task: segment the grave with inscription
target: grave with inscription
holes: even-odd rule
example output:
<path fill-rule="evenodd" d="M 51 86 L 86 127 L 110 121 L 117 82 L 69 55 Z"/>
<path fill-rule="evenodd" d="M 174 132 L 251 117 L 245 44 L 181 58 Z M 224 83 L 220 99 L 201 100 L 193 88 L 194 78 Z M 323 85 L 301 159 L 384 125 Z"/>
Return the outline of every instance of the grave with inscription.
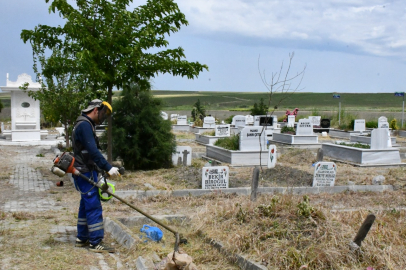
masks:
<path fill-rule="evenodd" d="M 229 168 L 226 166 L 214 166 L 210 167 L 203 167 L 202 170 L 202 189 L 225 189 L 229 188 Z"/>
<path fill-rule="evenodd" d="M 313 183 L 312 186 L 315 187 L 319 187 L 334 186 L 337 171 L 337 167 L 335 163 L 333 162 L 317 162 L 315 165 L 314 175 L 313 179 Z"/>
<path fill-rule="evenodd" d="M 392 147 L 396 142 L 396 137 L 391 137 L 390 134 L 389 124 L 386 117 L 383 116 L 378 118 L 378 129 L 382 129 L 386 130 L 387 134 L 387 140 L 386 144 L 388 148 Z M 352 133 L 350 136 L 350 141 L 353 142 L 357 142 L 371 145 L 371 141 L 372 135 L 371 133 L 371 136 L 365 136 L 368 134 L 361 134 L 355 133 L 357 134 Z"/>
<path fill-rule="evenodd" d="M 284 144 L 288 144 L 293 146 L 298 145 L 296 146 L 306 145 L 306 147 L 315 148 L 319 148 L 320 146 L 318 142 L 318 136 L 313 134 L 313 127 L 312 122 L 308 119 L 300 119 L 297 125 L 296 130 L 296 135 L 289 134 L 285 133 L 274 133 L 273 136 L 272 142 L 275 142 Z"/>
<path fill-rule="evenodd" d="M 231 125 L 229 124 L 225 124 L 223 125 L 216 125 L 214 129 L 215 130 L 215 134 L 214 136 L 205 134 L 195 133 L 196 138 L 196 142 L 200 143 L 201 144 L 214 144 L 219 138 L 228 137 L 230 136 L 231 132 Z"/>
<path fill-rule="evenodd" d="M 203 122 L 203 128 L 214 128 L 215 126 L 215 118 L 210 116 L 206 117 L 204 117 Z"/>
<path fill-rule="evenodd" d="M 176 115 L 176 119 L 177 123 L 174 125 L 172 125 L 172 130 L 177 131 L 186 132 L 190 131 L 190 126 L 188 123 L 187 115 Z M 175 116 L 175 114 L 172 114 L 171 117 L 171 121 L 173 116 L 174 118 Z"/>
<path fill-rule="evenodd" d="M 313 127 L 320 127 L 321 121 L 321 116 L 309 116 L 308 118 L 312 123 Z"/>
<path fill-rule="evenodd" d="M 366 119 L 355 119 L 354 122 L 354 129 L 353 127 L 354 132 L 358 132 L 362 133 L 362 132 L 366 131 L 365 120 Z"/>
<path fill-rule="evenodd" d="M 263 151 L 267 150 L 267 140 L 264 130 L 263 132 L 263 127 L 257 126 L 249 126 L 242 129 L 240 135 L 240 151 L 259 151 L 261 148 Z"/>
<path fill-rule="evenodd" d="M 246 115 L 245 117 L 246 119 L 246 123 L 245 121 L 246 125 L 254 125 L 254 117 L 251 115 Z"/>
<path fill-rule="evenodd" d="M 237 115 L 233 117 L 231 125 L 235 126 L 236 127 L 245 127 L 246 125 L 246 117 L 243 115 Z"/>
<path fill-rule="evenodd" d="M 295 123 L 295 115 L 288 115 L 287 120 L 287 126 L 290 127 L 294 127 Z"/>

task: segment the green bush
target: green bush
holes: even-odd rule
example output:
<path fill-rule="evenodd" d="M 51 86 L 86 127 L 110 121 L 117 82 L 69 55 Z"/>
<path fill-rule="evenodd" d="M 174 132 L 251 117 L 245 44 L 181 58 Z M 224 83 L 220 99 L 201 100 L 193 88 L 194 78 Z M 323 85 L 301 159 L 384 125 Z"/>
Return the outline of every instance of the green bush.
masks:
<path fill-rule="evenodd" d="M 397 121 L 395 118 L 391 120 L 389 124 L 389 127 L 393 130 L 398 130 L 399 128 L 397 125 Z"/>
<path fill-rule="evenodd" d="M 214 144 L 216 146 L 222 147 L 222 148 L 230 150 L 239 150 L 239 136 L 240 135 L 236 134 L 229 137 L 226 137 L 218 139 Z"/>
<path fill-rule="evenodd" d="M 172 167 L 172 154 L 175 150 L 176 144 L 174 135 L 171 131 L 171 121 L 165 120 L 161 117 L 162 101 L 153 97 L 150 88 L 150 83 L 146 81 L 141 81 L 123 87 L 121 95 L 113 104 L 113 124 L 112 128 L 113 140 L 113 158 L 116 159 L 119 155 L 124 161 L 126 169 L 135 170 L 140 169 L 145 170 Z"/>
<path fill-rule="evenodd" d="M 230 116 L 223 121 L 227 124 L 231 124 L 232 122 L 232 120 L 235 115 L 232 115 Z"/>
<path fill-rule="evenodd" d="M 366 128 L 378 128 L 378 122 L 376 121 L 370 121 L 366 122 Z"/>
<path fill-rule="evenodd" d="M 283 133 L 295 135 L 295 131 L 294 127 L 291 127 L 285 126 L 281 128 L 281 133 Z"/>
<path fill-rule="evenodd" d="M 264 103 L 264 99 L 262 97 L 259 104 L 255 103 L 254 104 L 253 108 L 250 109 L 251 113 L 249 113 L 253 116 L 258 115 L 266 115 L 268 111 L 268 106 Z"/>

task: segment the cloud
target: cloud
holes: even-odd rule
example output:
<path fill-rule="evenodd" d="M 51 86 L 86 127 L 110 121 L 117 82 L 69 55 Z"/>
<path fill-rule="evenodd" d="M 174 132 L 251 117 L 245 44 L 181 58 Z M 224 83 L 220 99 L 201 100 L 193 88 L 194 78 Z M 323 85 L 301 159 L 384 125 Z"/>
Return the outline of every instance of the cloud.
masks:
<path fill-rule="evenodd" d="M 302 42 L 314 45 L 313 49 L 323 49 L 324 41 L 328 42 L 331 48 L 339 48 L 343 46 L 352 48 L 354 52 L 360 52 L 378 56 L 390 56 L 399 57 L 406 61 L 406 17 L 404 13 L 406 6 L 406 1 L 394 1 L 388 2 L 381 0 L 364 1 L 358 0 L 323 0 L 313 1 L 287 0 L 283 1 L 269 0 L 254 0 L 250 1 L 240 0 L 178 0 L 177 2 L 181 10 L 185 14 L 190 24 L 187 31 L 191 31 L 198 35 L 202 34 L 220 37 L 225 34 L 254 39 L 260 41 L 266 40 L 274 44 L 279 42 L 282 46 L 286 41 L 299 47 Z"/>

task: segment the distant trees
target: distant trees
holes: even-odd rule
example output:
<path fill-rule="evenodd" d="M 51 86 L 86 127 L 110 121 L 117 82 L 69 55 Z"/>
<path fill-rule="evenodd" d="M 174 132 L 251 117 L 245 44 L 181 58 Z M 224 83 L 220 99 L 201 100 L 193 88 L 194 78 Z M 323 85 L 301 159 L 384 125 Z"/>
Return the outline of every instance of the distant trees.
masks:
<path fill-rule="evenodd" d="M 264 103 L 264 99 L 262 97 L 259 104 L 255 103 L 254 104 L 253 108 L 250 109 L 251 114 L 252 116 L 259 115 L 266 115 L 268 112 L 268 106 Z"/>
<path fill-rule="evenodd" d="M 193 110 L 192 108 L 191 114 L 194 122 L 196 119 L 200 119 L 202 120 L 205 116 L 206 118 L 206 111 L 202 104 L 201 103 L 199 98 L 196 103 L 193 106 Z"/>

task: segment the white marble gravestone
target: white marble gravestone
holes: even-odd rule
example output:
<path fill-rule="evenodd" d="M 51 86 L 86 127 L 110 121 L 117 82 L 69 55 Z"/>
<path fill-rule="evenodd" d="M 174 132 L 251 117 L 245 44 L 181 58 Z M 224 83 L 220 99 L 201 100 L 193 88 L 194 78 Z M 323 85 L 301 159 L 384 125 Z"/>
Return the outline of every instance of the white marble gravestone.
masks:
<path fill-rule="evenodd" d="M 244 127 L 246 124 L 246 120 L 245 116 L 241 115 L 237 115 L 233 117 L 232 124 L 233 125 L 236 127 Z"/>
<path fill-rule="evenodd" d="M 320 126 L 321 120 L 321 116 L 309 116 L 308 118 L 312 123 L 313 126 Z"/>
<path fill-rule="evenodd" d="M 277 155 L 276 150 L 276 146 L 274 145 L 269 145 L 268 154 L 268 168 L 274 168 L 276 165 Z"/>
<path fill-rule="evenodd" d="M 203 128 L 214 128 L 215 126 L 215 118 L 210 116 L 206 117 L 204 117 L 203 122 Z"/>
<path fill-rule="evenodd" d="M 262 152 L 267 150 L 267 137 L 265 131 L 265 129 L 262 133 L 263 127 L 257 126 L 247 126 L 242 129 L 240 135 L 240 151 L 260 151 L 262 148 Z M 261 139 L 261 143 L 260 145 L 260 140 L 258 139 Z"/>
<path fill-rule="evenodd" d="M 215 128 L 215 136 L 218 137 L 229 137 L 230 135 L 231 128 L 230 124 L 225 124 L 223 125 L 216 125 Z"/>
<path fill-rule="evenodd" d="M 28 91 L 38 91 L 41 87 L 40 83 L 33 82 L 31 76 L 25 73 L 18 76 L 17 81 L 14 82 L 9 80 L 9 77 L 7 73 L 7 81 L 6 86 L 0 87 L 3 92 L 10 92 L 11 96 L 11 137 L 12 141 L 41 141 L 40 120 L 40 102 L 28 96 L 28 94 L 19 88 L 19 87 L 28 82 Z"/>
<path fill-rule="evenodd" d="M 246 125 L 254 125 L 254 117 L 251 115 L 247 115 L 245 116 L 246 120 Z"/>
<path fill-rule="evenodd" d="M 313 182 L 312 186 L 314 187 L 327 186 L 334 186 L 336 177 L 337 167 L 335 163 L 333 162 L 319 162 L 315 164 L 315 168 Z"/>
<path fill-rule="evenodd" d="M 296 135 L 313 135 L 313 125 L 311 121 L 312 120 L 306 119 L 300 119 L 297 125 L 296 131 Z"/>
<path fill-rule="evenodd" d="M 161 116 L 164 120 L 168 120 L 168 114 L 165 112 L 161 111 Z"/>
<path fill-rule="evenodd" d="M 371 149 L 376 150 L 389 148 L 388 144 L 388 140 L 390 141 L 390 137 L 388 138 L 388 130 L 383 128 L 379 129 L 376 129 L 372 130 L 371 135 Z"/>
<path fill-rule="evenodd" d="M 177 146 L 176 149 L 175 153 L 172 154 L 172 161 L 174 166 L 178 165 L 179 156 L 180 158 L 181 164 L 183 164 L 185 155 L 186 157 L 186 164 L 187 166 L 191 166 L 192 156 L 192 148 L 189 146 Z"/>
<path fill-rule="evenodd" d="M 185 115 L 178 115 L 177 118 L 177 125 L 185 125 L 189 124 L 187 122 L 187 116 Z"/>
<path fill-rule="evenodd" d="M 202 170 L 202 189 L 227 189 L 229 186 L 229 168 L 226 166 L 215 166 L 211 167 L 203 167 Z"/>
<path fill-rule="evenodd" d="M 4 131 L 4 124 L 5 123 L 1 122 L 1 128 L 0 126 L 1 129 L 2 134 Z"/>
<path fill-rule="evenodd" d="M 173 120 L 177 120 L 177 117 L 180 115 L 178 114 L 171 114 L 170 116 L 170 120 L 173 121 Z"/>
<path fill-rule="evenodd" d="M 357 131 L 362 132 L 366 130 L 365 125 L 365 119 L 355 119 L 354 122 L 354 131 Z"/>
<path fill-rule="evenodd" d="M 287 126 L 290 127 L 294 127 L 295 121 L 295 115 L 288 115 Z"/>
<path fill-rule="evenodd" d="M 382 116 L 378 118 L 378 128 L 385 128 L 389 129 L 389 125 L 388 120 L 386 117 Z"/>

